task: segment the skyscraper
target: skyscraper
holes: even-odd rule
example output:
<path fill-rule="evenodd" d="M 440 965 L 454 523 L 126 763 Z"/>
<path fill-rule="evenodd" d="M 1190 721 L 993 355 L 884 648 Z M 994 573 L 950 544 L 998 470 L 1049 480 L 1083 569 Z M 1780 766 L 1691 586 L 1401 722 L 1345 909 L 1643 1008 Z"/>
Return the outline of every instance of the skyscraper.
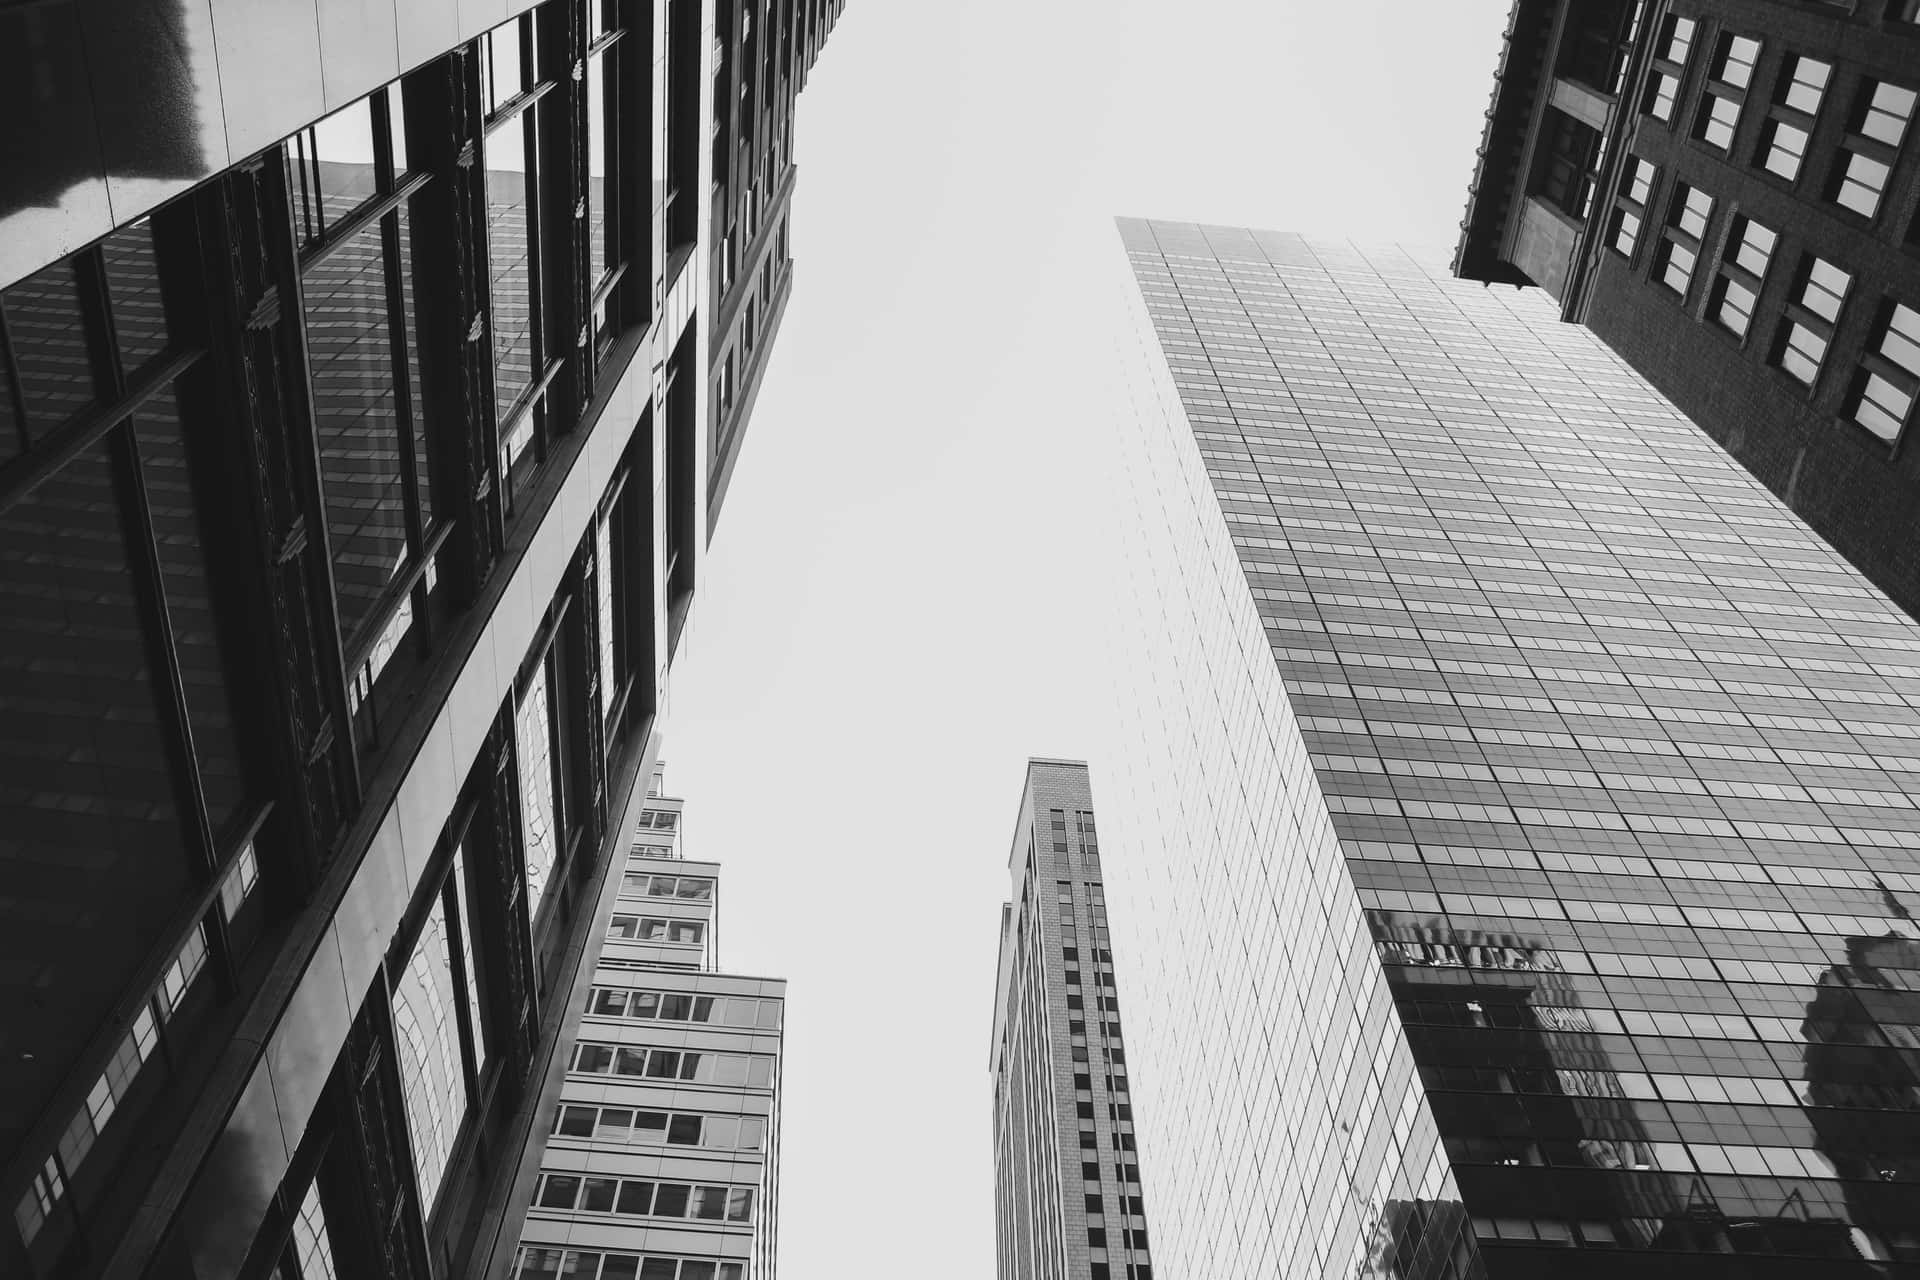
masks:
<path fill-rule="evenodd" d="M 1757 0 L 1515 0 L 1454 266 L 1467 279 L 1538 284 L 1559 303 L 1562 317 L 1590 328 L 1912 614 L 1920 617 L 1920 472 L 1904 439 L 1920 413 L 1920 133 L 1912 127 L 1920 91 L 1920 7 L 1910 0 L 1791 4 Z"/>
<path fill-rule="evenodd" d="M 1913 1276 L 1920 1267 L 1920 1185 L 1904 1155 L 1920 1142 L 1910 1065 L 1920 827 L 1920 630 L 1587 331 L 1559 324 L 1542 295 L 1460 283 L 1415 258 L 1278 233 L 1126 220 L 1138 417 L 1123 429 L 1129 515 L 1125 765 L 1107 827 L 1116 942 L 1130 958 L 1130 1047 L 1163 1267 L 1205 1276 Z"/>
<path fill-rule="evenodd" d="M 602 885 L 632 832 L 667 674 L 701 575 L 719 466 L 709 434 L 716 46 L 751 21 L 771 81 L 754 132 L 787 137 L 791 90 L 840 10 L 839 0 L 784 0 L 718 15 L 709 0 L 271 4 L 215 0 L 127 15 L 75 4 L 0 9 L 0 159 L 0 729 L 8 781 L 0 795 L 0 1274 L 38 1277 L 439 1276 L 462 1274 L 484 1233 L 503 1144 L 527 1123 L 536 1065 L 552 1052 Z M 785 220 L 767 187 L 736 202 L 770 227 Z M 765 275 L 784 283 L 787 235 L 776 227 Z"/>
<path fill-rule="evenodd" d="M 488 1262 L 472 1274 L 526 1280 L 774 1280 L 784 981 L 725 974 L 718 966 L 719 866 L 684 858 L 681 801 L 650 793 L 619 876 L 610 882 L 597 911 L 596 955 L 569 992 L 570 1017 L 548 1072 L 527 1147 Z"/>
<path fill-rule="evenodd" d="M 1133 1113 L 1087 766 L 1077 761 L 1029 760 L 1009 862 L 1013 898 L 1003 907 L 991 1051 L 998 1280 L 1152 1280 L 1152 1266 L 1135 1138 Z"/>

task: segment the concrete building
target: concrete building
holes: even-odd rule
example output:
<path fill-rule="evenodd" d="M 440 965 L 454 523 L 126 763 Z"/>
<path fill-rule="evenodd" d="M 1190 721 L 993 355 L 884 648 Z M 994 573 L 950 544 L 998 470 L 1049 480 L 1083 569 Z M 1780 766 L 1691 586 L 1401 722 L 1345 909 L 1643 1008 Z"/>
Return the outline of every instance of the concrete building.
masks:
<path fill-rule="evenodd" d="M 1727 0 L 1515 0 L 1454 267 L 1466 279 L 1539 285 L 1557 301 L 1564 319 L 1586 325 L 1908 611 L 1920 615 L 1920 455 L 1907 442 L 1920 392 L 1920 149 L 1913 123 L 1920 86 L 1920 9 L 1906 0 L 1839 3 Z"/>
<path fill-rule="evenodd" d="M 713 0 L 497 0 L 493 3 L 208 0 L 193 6 L 10 5 L 0 15 L 0 435 L 0 936 L 0 1275 L 30 1277 L 463 1277 L 496 1232 L 503 1150 L 517 1150 L 570 1004 L 602 889 L 625 860 L 671 663 L 700 579 L 723 458 L 706 427 L 720 291 L 712 277 L 714 155 L 716 49 L 745 25 L 792 56 L 763 61 L 776 88 L 757 125 L 787 137 L 793 89 L 842 6 L 790 0 L 717 14 Z M 738 206 L 779 221 L 772 190 L 756 186 Z M 759 252 L 784 282 L 787 235 Z"/>
<path fill-rule="evenodd" d="M 1591 334 L 1561 323 L 1542 292 L 1479 288 L 1409 255 L 1262 231 L 1123 220 L 1137 420 L 1121 425 L 1128 540 L 1121 753 L 1104 827 L 1115 949 L 1129 958 L 1129 1060 L 1154 1201 L 1156 1263 L 1172 1274 L 1217 1276 L 1912 1277 L 1920 1273 L 1920 1185 L 1902 1152 L 1920 1149 L 1909 1059 L 1917 935 L 1906 911 L 1920 876 L 1920 629 Z"/>
<path fill-rule="evenodd" d="M 603 923 L 570 1000 L 571 1013 L 544 1090 L 492 1261 L 473 1275 L 537 1280 L 774 1280 L 776 1255 L 783 981 L 726 974 L 719 966 L 719 866 L 684 858 L 681 801 L 660 796 L 653 789 L 618 877 L 610 880 L 595 918 Z"/>
<path fill-rule="evenodd" d="M 1153 1272 L 1134 1129 L 1134 1118 L 1087 766 L 1077 761 L 1029 760 L 1009 861 L 1013 898 L 1003 907 L 990 1064 L 992 1074 L 997 1277 L 1001 1280 L 1152 1280 Z"/>

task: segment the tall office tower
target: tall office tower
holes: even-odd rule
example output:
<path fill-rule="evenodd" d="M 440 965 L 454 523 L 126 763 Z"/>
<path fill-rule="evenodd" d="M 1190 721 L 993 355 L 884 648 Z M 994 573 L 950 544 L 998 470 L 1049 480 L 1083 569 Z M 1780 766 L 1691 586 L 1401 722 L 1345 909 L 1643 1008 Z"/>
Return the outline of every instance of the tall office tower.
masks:
<path fill-rule="evenodd" d="M 1454 267 L 1471 280 L 1538 284 L 1559 303 L 1562 317 L 1592 330 L 1908 611 L 1920 617 L 1920 462 L 1904 442 L 1920 393 L 1920 140 L 1913 126 L 1920 83 L 1920 7 L 1911 0 L 1515 0 Z"/>
<path fill-rule="evenodd" d="M 712 230 L 708 243 L 713 304 L 709 364 L 709 522 L 717 519 L 772 344 L 790 296 L 789 214 L 797 171 L 793 158 L 794 102 L 846 0 L 717 0 L 714 87 Z"/>
<path fill-rule="evenodd" d="M 1133 619 L 1118 630 L 1137 664 L 1120 683 L 1132 719 L 1107 831 L 1117 948 L 1129 957 L 1131 1052 L 1163 1270 L 1206 1276 L 1914 1277 L 1920 1267 L 1920 1087 L 1913 1064 L 1920 947 L 1920 629 L 1587 332 L 1557 323 L 1541 294 L 1460 283 L 1398 251 L 1368 253 L 1279 233 L 1124 221 L 1138 339 L 1139 421 L 1126 429 Z"/>
<path fill-rule="evenodd" d="M 470 1274 L 524 1280 L 770 1280 L 774 1277 L 783 981 L 725 974 L 718 969 L 718 865 L 683 858 L 680 800 L 649 797 L 619 876 L 611 880 L 593 917 L 600 923 L 595 955 L 571 992 L 568 1023 L 508 1210 L 492 1261 Z"/>
<path fill-rule="evenodd" d="M 1099 854 L 1087 767 L 1079 761 L 1029 760 L 1010 857 L 1013 899 L 1003 906 L 990 1065 L 992 1081 L 998 1280 L 1152 1280 L 1152 1268 Z"/>
<path fill-rule="evenodd" d="M 706 422 L 714 9 L 708 0 L 420 0 L 279 5 L 211 0 L 117 12 L 69 3 L 0 9 L 0 317 L 0 935 L 0 1275 L 31 1277 L 442 1276 L 464 1274 L 541 1062 L 559 1033 L 598 892 L 640 813 L 656 711 L 702 565 L 715 467 Z M 786 0 L 768 31 L 801 21 Z"/>

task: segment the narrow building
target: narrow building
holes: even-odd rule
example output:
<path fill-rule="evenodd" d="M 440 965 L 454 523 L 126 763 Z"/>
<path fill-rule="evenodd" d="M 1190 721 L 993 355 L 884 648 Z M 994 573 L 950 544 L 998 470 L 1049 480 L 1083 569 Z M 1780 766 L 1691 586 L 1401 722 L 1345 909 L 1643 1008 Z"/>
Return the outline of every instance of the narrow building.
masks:
<path fill-rule="evenodd" d="M 681 801 L 659 796 L 656 788 L 642 813 L 621 871 L 602 896 L 594 955 L 571 998 L 571 1009 L 504 1221 L 519 1224 L 517 1236 L 502 1234 L 492 1266 L 475 1274 L 533 1280 L 772 1280 L 776 1273 L 777 1178 L 784 981 L 727 974 L 719 966 L 719 866 L 684 857 Z"/>
<path fill-rule="evenodd" d="M 1087 766 L 1079 761 L 1029 760 L 1009 863 L 1014 897 L 1003 907 L 991 1055 L 998 1280 L 1153 1280 L 1125 1049 Z"/>

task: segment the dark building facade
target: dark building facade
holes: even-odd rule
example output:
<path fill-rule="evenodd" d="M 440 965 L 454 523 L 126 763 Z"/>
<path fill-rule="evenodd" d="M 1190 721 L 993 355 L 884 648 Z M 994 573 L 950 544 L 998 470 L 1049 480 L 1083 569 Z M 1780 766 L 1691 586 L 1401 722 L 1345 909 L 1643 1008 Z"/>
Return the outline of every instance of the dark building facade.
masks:
<path fill-rule="evenodd" d="M 1906 0 L 1518 0 L 1513 9 L 1454 270 L 1468 279 L 1540 285 L 1560 303 L 1563 318 L 1589 327 L 1909 612 L 1920 614 L 1920 455 L 1909 443 L 1920 395 L 1920 135 L 1913 126 L 1920 83 L 1920 9 Z"/>
<path fill-rule="evenodd" d="M 194 6 L 13 6 L 0 13 L 0 91 L 14 106 L 0 148 L 0 730 L 9 781 L 0 790 L 0 1275 L 31 1277 L 449 1276 L 465 1274 L 526 1130 L 602 886 L 634 827 L 670 664 L 702 569 L 717 462 L 707 429 L 715 11 L 705 0 L 266 5 L 219 0 Z M 813 52 L 831 19 L 790 0 L 755 12 L 768 30 L 805 23 Z"/>
<path fill-rule="evenodd" d="M 1595 338 L 1556 319 L 1541 292 L 1478 288 L 1410 256 L 1271 232 L 1125 220 L 1139 422 L 1121 427 L 1131 518 L 1123 733 L 1105 856 L 1115 942 L 1130 958 L 1129 1048 L 1161 1265 L 1185 1275 L 1780 1278 L 1920 1276 L 1920 1125 L 1912 1077 L 1920 935 L 1901 908 L 1920 884 L 1920 629 Z"/>
<path fill-rule="evenodd" d="M 993 1091 L 997 1280 L 1152 1280 L 1153 1272 L 1126 1056 L 1087 765 L 1079 761 L 1029 760 L 1009 861 L 1013 898 L 1003 907 L 990 1061 Z"/>

